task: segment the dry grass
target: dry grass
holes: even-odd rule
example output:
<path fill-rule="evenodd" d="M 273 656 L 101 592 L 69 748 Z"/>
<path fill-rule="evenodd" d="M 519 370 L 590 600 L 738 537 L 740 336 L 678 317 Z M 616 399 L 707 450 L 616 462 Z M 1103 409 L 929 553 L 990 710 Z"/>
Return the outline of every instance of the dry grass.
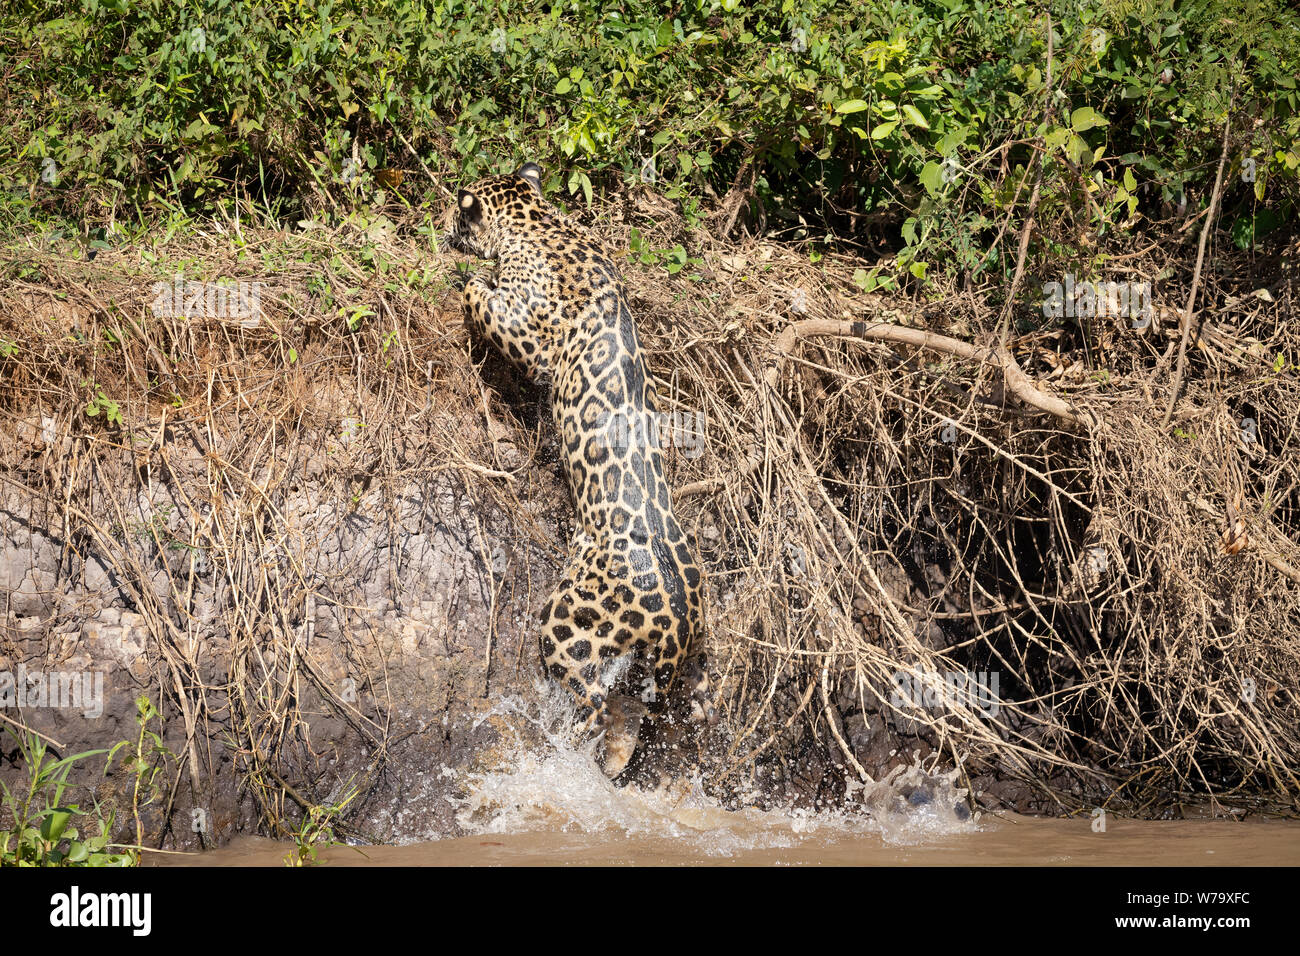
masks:
<path fill-rule="evenodd" d="M 1266 299 L 1229 274 L 1202 300 L 1217 304 L 1206 317 L 1171 430 L 1159 427 L 1172 372 L 1169 359 L 1185 289 L 1174 279 L 1158 289 L 1166 306 L 1145 336 L 1117 318 L 1057 333 L 1044 355 L 1041 334 L 1012 337 L 1011 350 L 1032 373 L 1070 366 L 1041 390 L 1068 407 L 1055 418 L 1018 399 L 1017 371 L 988 348 L 985 362 L 861 337 L 885 322 L 988 345 L 999 333 L 993 288 L 921 303 L 861 296 L 852 284 L 853 261 L 809 265 L 796 249 L 709 246 L 703 256 L 722 289 L 718 306 L 680 281 L 634 281 L 659 374 L 679 402 L 708 422 L 707 456 L 678 470 L 681 505 L 702 530 L 716 591 L 733 601 L 713 635 L 732 700 L 739 773 L 766 747 L 795 753 L 811 733 L 859 775 L 879 777 L 918 741 L 976 777 L 992 768 L 1030 783 L 1063 812 L 1100 804 L 1124 812 L 1158 816 L 1209 798 L 1237 808 L 1296 810 L 1300 647 L 1299 498 L 1300 334 L 1287 321 L 1296 291 L 1283 280 Z M 1003 700 L 993 720 L 969 705 L 919 711 L 898 706 L 896 674 L 932 679 L 960 672 L 998 672 Z M 886 730 L 858 717 L 855 736 L 843 719 L 854 712 L 889 715 Z M 831 333 L 795 341 L 788 332 L 797 324 Z M 1146 261 L 1140 265 L 1157 274 L 1181 263 Z"/>
<path fill-rule="evenodd" d="M 385 675 L 368 673 L 361 685 L 381 701 L 375 712 L 341 697 L 339 674 L 310 648 L 321 569 L 308 566 L 321 543 L 362 510 L 391 523 L 394 493 L 408 483 L 450 470 L 494 482 L 502 507 L 516 502 L 509 477 L 479 463 L 491 459 L 491 444 L 478 428 L 481 385 L 465 357 L 458 325 L 428 319 L 443 276 L 431 283 L 361 270 L 359 252 L 371 244 L 361 235 L 287 237 L 263 231 L 235 252 L 227 238 L 199 237 L 166 245 L 171 268 L 142 268 L 136 255 L 90 262 L 41 250 L 31 256 L 43 275 L 9 284 L 2 335 L 15 346 L 4 364 L 2 405 L 8 442 L 3 478 L 8 502 L 19 501 L 32 528 L 53 528 L 71 551 L 103 560 L 149 628 L 159 691 L 183 717 L 188 744 L 171 791 L 174 800 L 182 772 L 191 777 L 195 794 L 207 792 L 221 755 L 213 753 L 208 720 L 236 727 L 236 770 L 272 832 L 288 833 L 286 802 L 310 802 L 282 777 L 286 752 L 311 752 L 300 704 L 306 684 L 348 722 L 370 753 L 368 779 L 383 767 L 390 739 Z M 249 328 L 240 317 L 154 317 L 154 285 L 182 268 L 187 280 L 256 281 L 260 286 L 262 321 Z M 220 596 L 216 609 L 199 608 L 194 581 L 200 573 L 216 574 Z M 100 393 L 116 404 L 120 425 L 85 411 Z M 373 658 L 345 630 L 342 653 L 358 667 Z M 353 568 L 328 572 L 346 593 Z M 366 309 L 376 314 L 351 331 L 348 318 Z M 304 502 L 299 489 L 312 488 L 323 500 Z M 332 507 L 330 520 L 320 522 L 317 506 Z"/>
<path fill-rule="evenodd" d="M 629 262 L 624 269 L 652 364 L 670 407 L 691 412 L 706 430 L 701 458 L 668 453 L 680 511 L 711 573 L 711 651 L 731 736 L 710 782 L 732 793 L 794 779 L 810 746 L 854 775 L 881 777 L 916 748 L 964 768 L 970 780 L 1018 779 L 1063 813 L 1098 804 L 1155 817 L 1197 801 L 1276 812 L 1295 810 L 1300 756 L 1300 469 L 1300 330 L 1286 322 L 1297 290 L 1281 281 L 1266 301 L 1229 273 L 1203 278 L 1208 323 L 1199 330 L 1170 430 L 1159 426 L 1173 375 L 1168 318 L 1143 336 L 1109 319 L 1015 335 L 997 352 L 1001 308 L 995 288 L 885 298 L 860 294 L 851 278 L 861 262 L 829 255 L 814 267 L 797 247 L 712 242 L 661 211 L 643 233 L 658 247 L 684 239 L 703 262 L 700 282 Z M 279 775 L 277 756 L 303 733 L 294 704 L 301 682 L 310 682 L 372 747 L 372 770 L 382 766 L 388 737 L 382 718 L 356 710 L 297 642 L 313 596 L 281 503 L 305 475 L 329 488 L 341 512 L 410 478 L 412 458 L 484 488 L 498 506 L 522 514 L 521 459 L 536 457 L 544 433 L 516 420 L 471 363 L 453 294 L 442 281 L 453 263 L 415 242 L 386 235 L 249 233 L 167 244 L 167 263 L 191 262 L 185 277 L 262 282 L 262 323 L 151 317 L 149 286 L 170 273 L 126 256 L 88 262 L 42 250 L 8 250 L 40 268 L 1 292 L 0 335 L 14 346 L 0 362 L 0 412 L 7 441 L 2 483 L 29 505 L 34 520 L 104 554 L 145 618 L 164 661 L 158 680 L 190 728 L 184 771 L 198 780 L 211 765 L 201 728 L 213 699 L 227 700 L 238 729 L 238 769 L 270 825 L 285 818 L 285 800 L 310 803 Z M 231 671 L 215 687 L 182 565 L 210 559 L 226 582 L 218 617 L 233 646 Z M 933 682 L 952 672 L 997 672 L 1001 699 L 992 718 L 970 703 L 912 709 L 894 695 L 898 673 Z M 131 543 L 136 500 L 162 481 L 193 495 L 173 522 L 145 527 L 153 552 Z M 980 346 L 963 355 L 914 348 L 898 334 L 870 339 L 849 322 L 886 323 Z M 1187 263 L 1128 260 L 1129 275 L 1175 270 L 1160 294 L 1172 306 Z M 1069 409 L 1074 421 L 1024 404 L 1010 361 L 1040 394 Z M 611 208 L 596 224 L 612 245 L 625 244 L 630 224 Z M 120 427 L 84 412 L 99 390 L 120 405 Z M 365 422 L 366 442 L 341 441 L 345 421 Z M 810 320 L 821 334 L 781 337 L 796 322 Z"/>

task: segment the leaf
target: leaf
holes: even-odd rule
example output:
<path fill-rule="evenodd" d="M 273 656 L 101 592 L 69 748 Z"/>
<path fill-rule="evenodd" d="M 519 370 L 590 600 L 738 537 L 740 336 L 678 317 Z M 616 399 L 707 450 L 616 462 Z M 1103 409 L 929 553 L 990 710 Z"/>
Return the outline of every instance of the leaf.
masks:
<path fill-rule="evenodd" d="M 52 843 L 60 840 L 71 817 L 71 811 L 66 808 L 56 807 L 49 810 L 42 823 L 40 829 L 41 838 Z"/>
<path fill-rule="evenodd" d="M 1069 139 L 1071 134 L 1069 130 L 1059 127 L 1055 127 L 1044 138 L 1045 145 L 1050 149 L 1061 148 Z"/>
<path fill-rule="evenodd" d="M 949 129 L 935 146 L 941 154 L 947 156 L 963 145 L 970 131 L 967 127 L 957 126 Z"/>
<path fill-rule="evenodd" d="M 891 134 L 899 126 L 899 121 L 893 120 L 879 124 L 872 130 L 870 135 L 872 140 L 882 140 Z"/>
<path fill-rule="evenodd" d="M 1069 143 L 1067 147 L 1067 154 L 1076 165 L 1087 165 L 1092 161 L 1093 155 L 1092 150 L 1084 139 L 1077 135 L 1072 135 Z"/>
<path fill-rule="evenodd" d="M 924 166 L 919 177 L 921 183 L 932 197 L 937 196 L 940 192 L 943 180 L 943 166 L 937 162 L 929 161 Z"/>
<path fill-rule="evenodd" d="M 929 124 L 917 108 L 911 104 L 903 104 L 902 109 L 905 116 L 911 123 L 924 129 L 929 130 L 930 128 Z"/>
<path fill-rule="evenodd" d="M 562 77 L 556 85 L 554 92 L 558 95 L 563 95 L 571 91 L 573 85 L 571 81 L 568 77 Z"/>
<path fill-rule="evenodd" d="M 867 109 L 870 105 L 862 99 L 850 99 L 842 102 L 835 107 L 835 113 L 846 114 L 859 112 Z"/>
<path fill-rule="evenodd" d="M 1076 132 L 1080 132 L 1097 127 L 1110 124 L 1108 120 L 1091 107 L 1082 107 L 1073 111 L 1071 115 L 1071 128 Z"/>

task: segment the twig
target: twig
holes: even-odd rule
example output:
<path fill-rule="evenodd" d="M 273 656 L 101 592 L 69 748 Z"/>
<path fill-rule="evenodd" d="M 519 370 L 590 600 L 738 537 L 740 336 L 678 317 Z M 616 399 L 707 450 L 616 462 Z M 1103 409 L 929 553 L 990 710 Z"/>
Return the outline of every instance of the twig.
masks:
<path fill-rule="evenodd" d="M 26 725 L 21 722 L 0 712 L 0 719 L 36 736 L 42 739 L 61 750 L 66 749 L 67 745 L 60 743 L 52 738 Z"/>
<path fill-rule="evenodd" d="M 1187 302 L 1182 319 L 1180 341 L 1175 374 L 1161 428 L 1167 428 L 1172 420 L 1173 412 L 1181 389 L 1186 367 L 1186 351 L 1195 304 L 1201 278 L 1208 238 L 1215 223 L 1218 206 L 1220 201 L 1228 152 L 1232 105 L 1236 102 L 1234 95 L 1224 127 L 1222 148 L 1207 217 L 1199 238 L 1197 258 Z"/>
<path fill-rule="evenodd" d="M 442 183 L 441 178 L 435 176 L 407 139 L 402 134 L 395 124 L 389 124 L 399 140 L 416 160 L 420 165 L 431 182 L 449 199 L 455 199 L 454 194 Z"/>
<path fill-rule="evenodd" d="M 795 343 L 802 338 L 837 336 L 895 343 L 994 365 L 1002 370 L 1009 390 L 1026 404 L 1073 424 L 1089 428 L 1099 423 L 1092 413 L 1075 409 L 1065 399 L 1042 392 L 1021 368 L 1009 350 L 1000 346 L 982 348 L 944 335 L 887 323 L 869 323 L 844 320 L 808 319 L 790 324 L 777 338 L 772 347 L 785 359 L 792 355 Z M 680 497 L 713 490 L 729 480 L 735 480 L 735 474 L 725 477 L 720 476 L 689 483 L 675 493 Z M 763 380 L 769 390 L 776 387 L 783 361 L 778 360 L 765 371 Z M 752 451 L 739 474 L 747 475 L 755 469 L 761 459 Z"/>

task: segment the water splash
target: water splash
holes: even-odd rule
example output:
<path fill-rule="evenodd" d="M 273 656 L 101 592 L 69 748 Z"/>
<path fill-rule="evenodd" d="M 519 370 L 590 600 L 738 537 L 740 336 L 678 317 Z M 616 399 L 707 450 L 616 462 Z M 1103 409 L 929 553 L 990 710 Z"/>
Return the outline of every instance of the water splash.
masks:
<path fill-rule="evenodd" d="M 450 798 L 459 824 L 474 834 L 505 834 L 544 831 L 655 837 L 686 841 L 697 850 L 713 856 L 729 856 L 744 850 L 792 847 L 871 834 L 892 845 L 910 845 L 980 828 L 965 809 L 965 791 L 955 788 L 956 771 L 936 776 L 918 765 L 897 768 L 884 781 L 850 788 L 850 809 L 823 812 L 793 807 L 764 810 L 727 808 L 706 793 L 699 777 L 679 779 L 657 789 L 615 786 L 596 766 L 594 740 L 575 745 L 566 729 L 573 724 L 569 696 L 552 687 L 540 687 L 530 702 L 511 696 L 500 701 L 481 720 L 496 716 L 507 727 L 516 727 L 516 739 L 505 743 L 496 769 L 455 773 L 463 795 Z"/>

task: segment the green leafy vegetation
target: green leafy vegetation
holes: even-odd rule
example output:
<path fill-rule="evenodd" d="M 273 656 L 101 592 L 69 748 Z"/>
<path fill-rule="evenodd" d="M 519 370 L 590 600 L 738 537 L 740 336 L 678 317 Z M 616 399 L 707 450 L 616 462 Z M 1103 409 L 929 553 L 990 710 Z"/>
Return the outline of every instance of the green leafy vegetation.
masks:
<path fill-rule="evenodd" d="M 341 798 L 333 803 L 320 805 L 313 804 L 308 807 L 297 825 L 288 829 L 295 847 L 284 857 L 286 867 L 316 866 L 319 849 L 343 845 L 335 831 L 335 826 L 348 806 L 361 792 L 354 786 L 349 786 Z"/>
<path fill-rule="evenodd" d="M 138 866 L 144 833 L 139 810 L 161 796 L 159 778 L 166 758 L 175 759 L 151 724 L 162 716 L 148 697 L 142 694 L 136 701 L 139 732 L 136 742 L 120 741 L 109 750 L 96 749 L 61 758 L 53 757 L 45 740 L 34 732 L 3 723 L 0 728 L 17 743 L 16 762 L 26 770 L 25 786 L 14 792 L 0 781 L 0 804 L 10 825 L 0 831 L 0 866 L 81 867 Z M 116 813 L 95 800 L 89 808 L 64 801 L 69 789 L 68 778 L 75 765 L 107 753 L 104 771 L 106 775 L 116 755 L 125 749 L 129 758 L 123 765 L 130 779 L 136 843 L 130 846 L 112 842 Z"/>
<path fill-rule="evenodd" d="M 1005 217 L 1026 213 L 1034 194 L 1040 221 L 1062 223 L 1063 251 L 1088 252 L 1078 236 L 1133 225 L 1145 210 L 1207 192 L 1225 122 L 1235 127 L 1233 163 L 1250 171 L 1228 194 L 1238 243 L 1249 243 L 1290 212 L 1296 195 L 1300 15 L 1280 0 L 1194 0 L 1172 9 L 1150 2 L 1032 4 L 1018 0 L 896 0 L 848 6 L 824 0 L 692 0 L 672 8 L 638 0 L 615 4 L 418 0 L 171 3 L 163 0 L 91 0 L 77 9 L 44 0 L 25 0 L 0 12 L 0 70 L 5 75 L 0 180 L 7 188 L 4 218 L 59 214 L 77 219 L 90 243 L 107 241 L 85 224 L 227 210 L 248 196 L 273 215 L 341 213 L 379 195 L 441 208 L 448 184 L 512 167 L 525 157 L 544 162 L 554 189 L 578 203 L 644 181 L 687 207 L 737 187 L 752 218 L 804 237 L 882 238 L 899 250 L 898 269 L 920 279 L 930 263 L 975 274 L 995 266 Z"/>
<path fill-rule="evenodd" d="M 0 831 L 0 866 L 40 867 L 129 866 L 138 862 L 134 853 L 110 844 L 114 814 L 102 811 L 98 804 L 91 810 L 64 801 L 69 773 L 76 763 L 107 752 L 103 750 L 91 750 L 60 759 L 52 759 L 45 741 L 30 731 L 19 732 L 5 723 L 1 729 L 16 741 L 22 765 L 27 771 L 25 792 L 14 792 L 0 782 L 0 799 L 7 817 L 12 821 L 6 829 Z"/>

